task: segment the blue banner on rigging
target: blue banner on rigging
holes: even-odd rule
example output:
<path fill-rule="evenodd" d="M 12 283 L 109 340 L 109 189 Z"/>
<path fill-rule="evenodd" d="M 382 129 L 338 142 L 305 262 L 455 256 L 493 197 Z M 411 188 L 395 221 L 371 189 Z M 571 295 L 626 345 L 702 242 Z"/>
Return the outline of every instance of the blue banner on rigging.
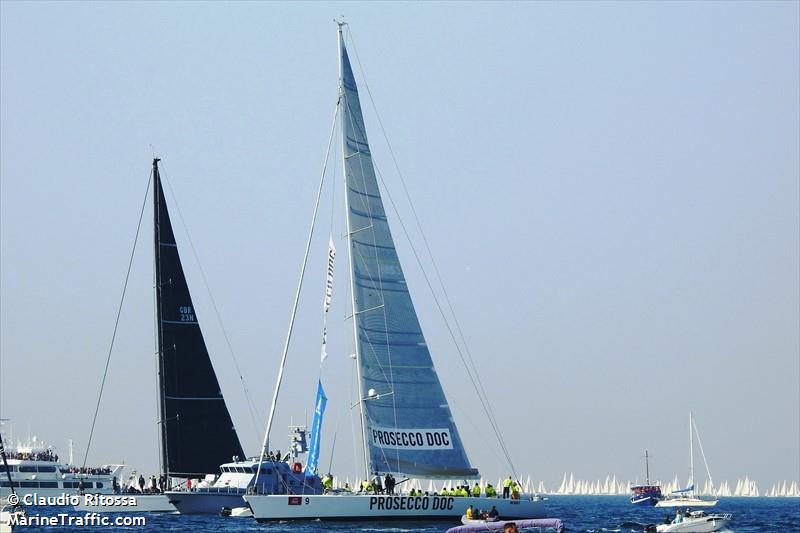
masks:
<path fill-rule="evenodd" d="M 312 423 L 307 465 L 305 471 L 306 476 L 310 477 L 317 474 L 318 466 L 318 461 L 320 449 L 321 428 L 323 416 L 327 401 L 321 382 L 319 380 L 318 385 L 317 395 L 315 403 L 314 416 Z"/>

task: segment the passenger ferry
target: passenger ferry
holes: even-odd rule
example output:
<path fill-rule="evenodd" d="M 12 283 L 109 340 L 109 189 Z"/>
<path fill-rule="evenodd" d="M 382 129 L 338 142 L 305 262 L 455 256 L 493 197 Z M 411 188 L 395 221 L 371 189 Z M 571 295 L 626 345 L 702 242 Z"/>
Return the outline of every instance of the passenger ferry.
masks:
<path fill-rule="evenodd" d="M 7 459 L 13 484 L 20 496 L 36 493 L 40 496 L 57 496 L 67 493 L 77 493 L 82 489 L 86 492 L 102 494 L 113 494 L 113 478 L 120 479 L 120 475 L 125 466 L 116 464 L 82 468 L 61 461 L 54 448 L 33 437 L 28 443 L 24 444 L 18 442 L 16 446 L 11 445 L 6 448 Z M 11 493 L 9 480 L 4 477 L 0 481 L 0 497 L 5 498 Z"/>

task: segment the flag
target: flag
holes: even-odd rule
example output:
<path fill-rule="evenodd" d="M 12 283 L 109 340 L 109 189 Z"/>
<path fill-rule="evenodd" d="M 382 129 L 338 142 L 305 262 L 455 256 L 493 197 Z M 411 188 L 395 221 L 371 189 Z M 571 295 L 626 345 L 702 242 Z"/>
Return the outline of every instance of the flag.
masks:
<path fill-rule="evenodd" d="M 311 477 L 317 474 L 320 449 L 321 428 L 324 413 L 327 401 L 323 388 L 320 381 L 318 381 L 318 389 L 315 403 L 314 416 L 312 423 L 307 463 L 305 473 L 306 477 Z"/>
<path fill-rule="evenodd" d="M 333 281 L 334 265 L 336 252 L 331 235 L 329 238 L 328 259 L 324 304 L 323 327 L 321 354 L 321 365 L 328 356 L 327 351 L 327 316 L 331 303 L 333 287 Z"/>

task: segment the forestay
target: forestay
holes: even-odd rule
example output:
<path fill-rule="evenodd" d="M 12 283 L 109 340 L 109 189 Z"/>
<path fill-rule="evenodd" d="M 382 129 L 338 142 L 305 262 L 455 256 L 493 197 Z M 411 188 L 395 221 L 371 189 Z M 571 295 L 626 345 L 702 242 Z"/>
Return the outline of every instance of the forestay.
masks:
<path fill-rule="evenodd" d="M 227 408 L 204 341 L 182 267 L 165 200 L 156 159 L 153 164 L 154 178 L 154 199 L 156 278 L 160 410 L 163 466 L 166 473 L 174 477 L 203 477 L 207 474 L 219 472 L 219 465 L 230 461 L 234 455 L 244 459 L 244 454 Z"/>
<path fill-rule="evenodd" d="M 357 88 L 343 39 L 341 49 L 343 91 L 341 103 L 350 240 L 358 357 L 362 389 L 368 398 L 363 401 L 365 436 L 371 470 L 379 472 L 398 472 L 414 476 L 436 478 L 461 478 L 478 476 L 478 471 L 471 467 L 435 369 L 410 296 L 388 224 L 375 173 L 365 130 Z"/>

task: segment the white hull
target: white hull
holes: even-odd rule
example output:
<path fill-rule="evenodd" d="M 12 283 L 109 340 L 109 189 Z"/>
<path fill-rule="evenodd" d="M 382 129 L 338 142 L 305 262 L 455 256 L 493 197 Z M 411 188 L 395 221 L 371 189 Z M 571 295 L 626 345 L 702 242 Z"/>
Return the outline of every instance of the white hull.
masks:
<path fill-rule="evenodd" d="M 89 505 L 83 504 L 74 506 L 75 511 L 104 513 L 155 512 L 161 513 L 166 512 L 177 512 L 177 509 L 172 505 L 164 494 L 122 494 L 118 496 L 129 499 L 132 498 L 136 500 L 136 505 Z"/>
<path fill-rule="evenodd" d="M 239 507 L 231 510 L 231 518 L 249 518 L 253 517 L 252 511 L 247 507 Z"/>
<path fill-rule="evenodd" d="M 713 515 L 697 518 L 689 518 L 678 524 L 664 524 L 656 526 L 659 533 L 708 533 L 718 531 L 727 527 L 731 520 L 729 515 Z"/>
<path fill-rule="evenodd" d="M 11 514 L 6 512 L 0 512 L 0 533 L 12 533 L 12 527 L 9 522 L 10 520 Z"/>
<path fill-rule="evenodd" d="M 545 505 L 542 499 L 513 499 L 438 496 L 378 495 L 321 495 L 299 496 L 273 495 L 246 495 L 245 499 L 252 510 L 255 518 L 260 522 L 280 520 L 336 520 L 345 521 L 368 520 L 376 521 L 387 520 L 426 520 L 449 519 L 459 520 L 469 505 L 482 510 L 488 510 L 495 505 L 502 519 L 523 518 L 545 518 Z"/>
<path fill-rule="evenodd" d="M 10 533 L 14 530 L 10 522 L 12 512 L 2 511 L 0 513 L 0 533 Z"/>
<path fill-rule="evenodd" d="M 16 508 L 10 505 L 3 505 L 1 500 L 0 503 L 0 533 L 11 533 L 15 526 L 11 524 L 12 516 L 17 515 L 17 519 L 24 514 L 24 511 L 18 507 Z"/>
<path fill-rule="evenodd" d="M 696 498 L 668 498 L 660 500 L 656 503 L 656 507 L 664 507 L 668 508 L 683 507 L 714 507 L 718 502 L 718 500 L 704 500 Z"/>

